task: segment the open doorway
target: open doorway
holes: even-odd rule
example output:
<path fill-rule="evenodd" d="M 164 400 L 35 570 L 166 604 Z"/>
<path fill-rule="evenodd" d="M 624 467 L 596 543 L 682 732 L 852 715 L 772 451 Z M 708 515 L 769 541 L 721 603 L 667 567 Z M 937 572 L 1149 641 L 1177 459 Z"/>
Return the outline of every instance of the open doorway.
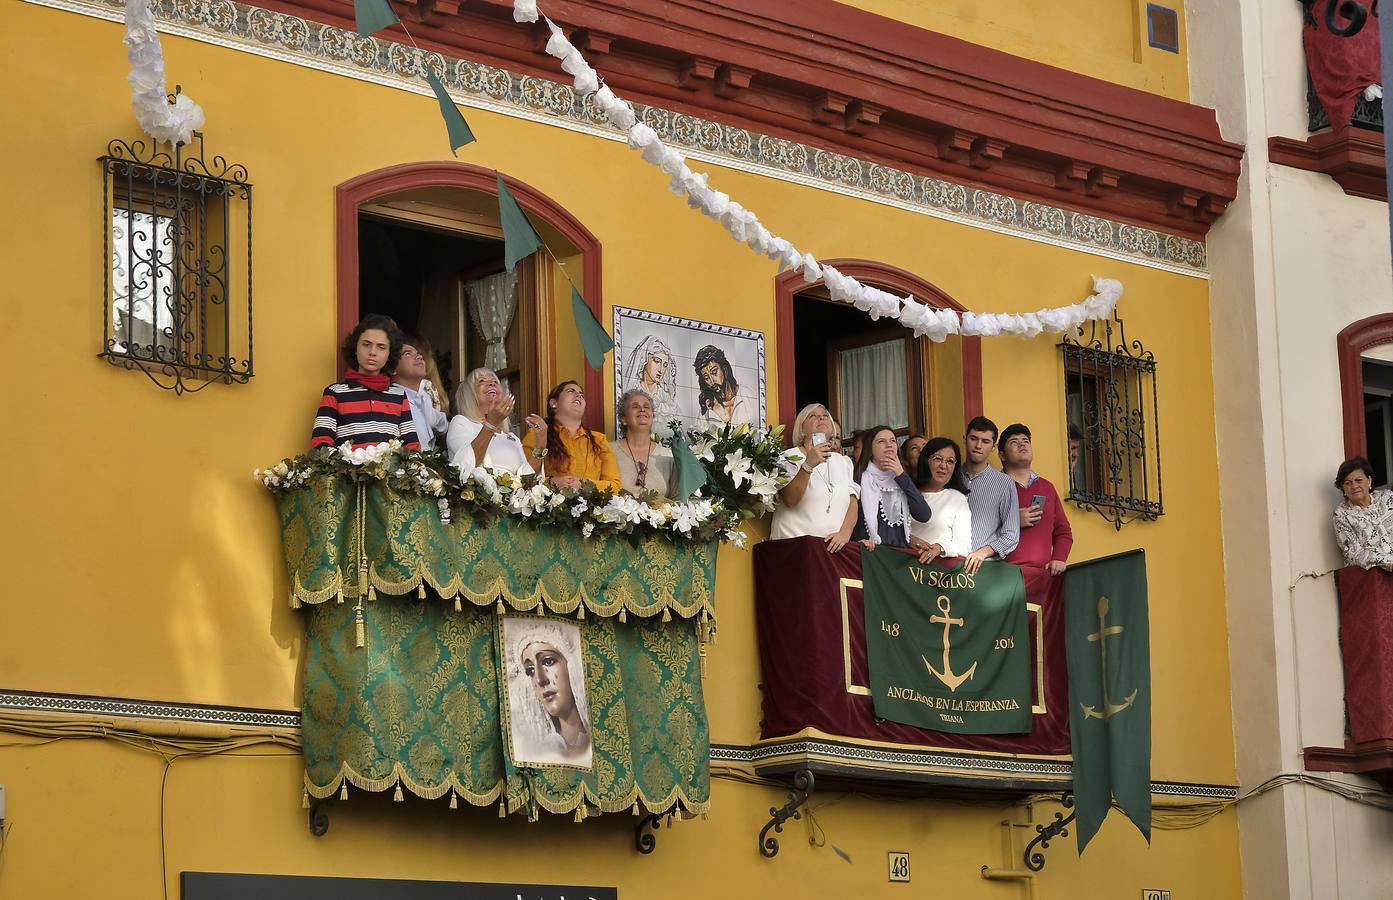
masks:
<path fill-rule="evenodd" d="M 856 432 L 877 425 L 889 425 L 901 439 L 923 432 L 930 417 L 926 401 L 928 380 L 921 340 L 898 323 L 873 321 L 862 311 L 828 300 L 822 287 L 796 294 L 793 301 L 797 409 L 814 402 L 825 403 L 842 428 L 843 447 L 850 448 Z"/>
<path fill-rule="evenodd" d="M 1370 353 L 1363 357 L 1361 363 L 1363 383 L 1365 423 L 1365 434 L 1368 458 L 1375 470 L 1374 486 L 1387 487 L 1390 482 L 1390 466 L 1393 462 L 1393 360 L 1385 360 Z M 1377 350 L 1387 351 L 1386 346 Z"/>
<path fill-rule="evenodd" d="M 451 413 L 457 412 L 456 390 L 468 372 L 479 367 L 493 368 L 518 400 L 518 414 L 540 409 L 552 367 L 548 344 L 539 337 L 551 331 L 544 324 L 554 306 L 547 265 L 538 265 L 536 255 L 519 263 L 511 274 L 505 270 L 503 242 L 494 197 L 444 188 L 427 188 L 394 194 L 358 208 L 358 314 L 381 313 L 392 317 L 405 331 L 428 341 Z"/>

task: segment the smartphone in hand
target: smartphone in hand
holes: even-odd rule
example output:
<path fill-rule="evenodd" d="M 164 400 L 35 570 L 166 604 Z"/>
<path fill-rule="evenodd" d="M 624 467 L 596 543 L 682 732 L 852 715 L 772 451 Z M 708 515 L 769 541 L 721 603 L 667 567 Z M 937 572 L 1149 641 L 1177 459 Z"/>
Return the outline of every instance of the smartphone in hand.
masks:
<path fill-rule="evenodd" d="M 1042 509 L 1046 499 L 1044 495 L 1032 495 L 1030 503 L 1031 508 Z"/>

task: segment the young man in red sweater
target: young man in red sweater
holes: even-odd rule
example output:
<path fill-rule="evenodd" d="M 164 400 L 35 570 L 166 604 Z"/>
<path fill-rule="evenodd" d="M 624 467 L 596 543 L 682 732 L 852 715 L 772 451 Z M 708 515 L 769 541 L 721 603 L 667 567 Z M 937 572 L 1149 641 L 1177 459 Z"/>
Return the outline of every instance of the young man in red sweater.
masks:
<path fill-rule="evenodd" d="M 1019 544 L 1005 561 L 1024 566 L 1042 567 L 1055 576 L 1063 574 L 1073 542 L 1072 532 L 1062 503 L 1054 486 L 1032 470 L 1033 454 L 1030 431 L 1024 424 L 1015 423 L 1002 430 L 998 446 L 1004 470 L 1015 482 L 1020 509 L 1021 525 Z"/>

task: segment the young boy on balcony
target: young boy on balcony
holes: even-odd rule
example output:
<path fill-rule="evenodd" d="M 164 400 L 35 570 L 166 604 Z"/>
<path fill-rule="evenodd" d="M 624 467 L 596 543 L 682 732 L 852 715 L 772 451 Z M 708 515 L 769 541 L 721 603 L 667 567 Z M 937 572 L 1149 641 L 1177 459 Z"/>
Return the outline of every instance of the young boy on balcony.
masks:
<path fill-rule="evenodd" d="M 1000 435 L 999 450 L 1005 472 L 1014 480 L 1019 504 L 1020 538 L 1016 548 L 1006 557 L 1006 561 L 1019 565 L 1045 568 L 1051 575 L 1062 575 L 1073 543 L 1072 530 L 1055 486 L 1032 470 L 1033 454 L 1030 431 L 1025 425 L 1017 423 L 1007 426 Z"/>
<path fill-rule="evenodd" d="M 342 351 L 347 370 L 342 381 L 326 387 L 313 427 L 311 448 L 348 443 L 355 449 L 398 439 L 408 449 L 419 449 L 410 403 L 404 390 L 392 384 L 386 372 L 394 370 L 399 361 L 404 343 L 403 333 L 390 317 L 373 314 L 362 319 L 345 340 Z"/>

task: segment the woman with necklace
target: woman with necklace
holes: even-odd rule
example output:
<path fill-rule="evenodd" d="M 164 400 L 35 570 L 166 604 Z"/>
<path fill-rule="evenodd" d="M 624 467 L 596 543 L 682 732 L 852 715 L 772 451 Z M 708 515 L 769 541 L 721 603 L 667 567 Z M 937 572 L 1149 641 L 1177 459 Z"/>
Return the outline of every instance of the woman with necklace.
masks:
<path fill-rule="evenodd" d="M 652 398 L 642 389 L 630 389 L 621 396 L 618 403 L 618 414 L 621 437 L 611 444 L 618 467 L 622 489 L 633 496 L 654 493 L 670 499 L 675 486 L 673 474 L 674 462 L 671 451 L 656 441 L 653 434 L 654 406 Z"/>
<path fill-rule="evenodd" d="M 811 536 L 822 538 L 829 552 L 836 553 L 849 542 L 857 519 L 859 487 L 854 478 L 852 461 L 837 451 L 840 444 L 840 430 L 825 405 L 815 403 L 804 406 L 795 419 L 792 431 L 793 444 L 802 451 L 804 457 L 792 479 L 780 491 L 771 526 L 771 540 Z"/>

